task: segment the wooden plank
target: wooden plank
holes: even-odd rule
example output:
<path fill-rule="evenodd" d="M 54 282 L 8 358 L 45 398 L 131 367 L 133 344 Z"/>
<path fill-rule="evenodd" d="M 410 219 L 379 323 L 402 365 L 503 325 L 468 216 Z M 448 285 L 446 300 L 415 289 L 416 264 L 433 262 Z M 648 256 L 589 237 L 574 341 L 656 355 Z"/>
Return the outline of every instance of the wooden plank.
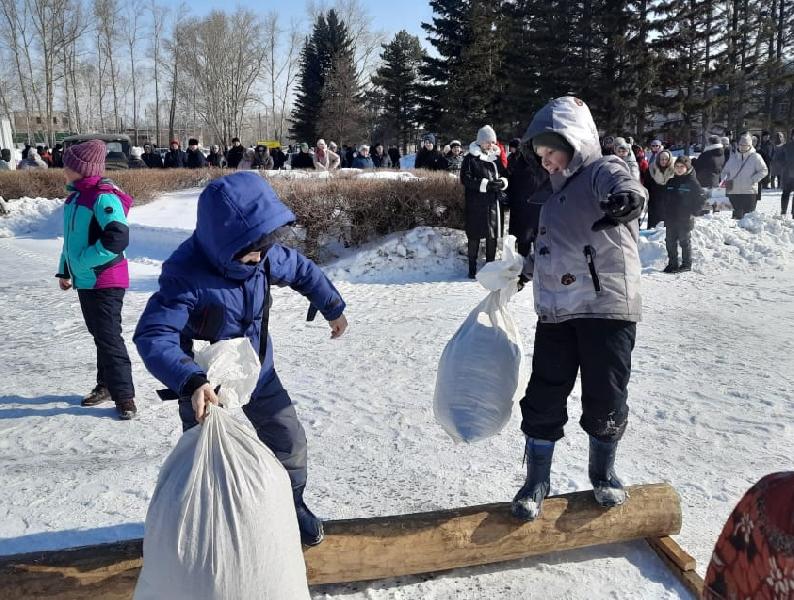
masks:
<path fill-rule="evenodd" d="M 642 538 L 656 538 L 678 533 L 681 526 L 680 497 L 667 483 L 629 487 L 630 500 L 622 506 L 606 510 L 596 504 L 589 490 L 546 499 L 542 518 L 533 523 L 520 523 L 509 514 L 509 504 L 503 503 L 406 515 L 326 522 L 326 541 L 304 552 L 310 585 L 371 580 L 507 561 L 557 551 Z M 0 585 L 4 600 L 47 598 L 51 600 L 118 599 L 131 597 L 141 562 L 142 541 L 133 541 L 55 552 L 34 553 L 0 559 Z"/>
<path fill-rule="evenodd" d="M 691 563 L 686 560 L 673 559 L 669 553 L 669 549 L 675 549 L 672 555 L 681 554 L 689 556 L 671 537 L 668 542 L 660 543 L 658 538 L 650 538 L 646 540 L 651 548 L 653 549 L 671 571 L 694 596 L 696 600 L 702 598 L 705 583 L 703 579 L 695 570 L 696 565 L 693 557 Z M 682 568 L 682 565 L 688 566 L 691 564 L 692 568 L 687 570 Z"/>
<path fill-rule="evenodd" d="M 696 560 L 686 552 L 669 536 L 655 538 L 648 538 L 648 543 L 652 545 L 657 552 L 663 552 L 677 566 L 679 570 L 686 571 L 693 571 L 696 567 Z"/>

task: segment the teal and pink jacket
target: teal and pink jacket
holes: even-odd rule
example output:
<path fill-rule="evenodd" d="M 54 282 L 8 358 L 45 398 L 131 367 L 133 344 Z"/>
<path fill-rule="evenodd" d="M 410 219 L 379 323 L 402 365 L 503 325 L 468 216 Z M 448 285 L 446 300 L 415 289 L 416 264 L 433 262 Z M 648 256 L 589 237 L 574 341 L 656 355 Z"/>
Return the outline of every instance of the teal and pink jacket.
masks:
<path fill-rule="evenodd" d="M 67 189 L 71 192 L 64 205 L 64 240 L 57 277 L 70 278 L 75 289 L 128 288 L 129 284 L 128 264 L 124 252 L 129 242 L 129 233 L 126 217 L 134 199 L 121 191 L 110 180 L 99 177 L 88 177 L 68 185 Z"/>

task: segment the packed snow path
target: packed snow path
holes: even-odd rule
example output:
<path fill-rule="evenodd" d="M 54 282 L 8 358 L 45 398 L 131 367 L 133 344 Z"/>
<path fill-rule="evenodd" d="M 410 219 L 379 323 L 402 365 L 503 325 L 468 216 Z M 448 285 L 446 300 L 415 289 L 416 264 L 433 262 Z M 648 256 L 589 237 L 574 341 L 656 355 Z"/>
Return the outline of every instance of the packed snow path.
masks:
<path fill-rule="evenodd" d="M 447 340 L 485 292 L 475 283 L 463 279 L 462 233 L 439 230 L 417 230 L 392 237 L 340 259 L 328 269 L 348 302 L 351 327 L 345 338 L 332 342 L 324 322 L 305 323 L 306 300 L 289 290 L 277 290 L 271 324 L 280 375 L 298 406 L 310 443 L 309 503 L 317 512 L 327 518 L 367 517 L 509 500 L 523 480 L 519 409 L 501 436 L 473 446 L 454 445 L 434 421 L 431 407 L 437 361 Z M 658 271 L 665 264 L 662 233 L 645 234 L 642 245 L 645 318 L 639 329 L 630 394 L 631 417 L 618 457 L 618 471 L 626 483 L 669 481 L 682 496 L 684 523 L 678 542 L 696 557 L 703 574 L 721 526 L 744 491 L 766 473 L 792 468 L 794 405 L 790 376 L 794 367 L 794 269 L 787 261 L 794 248 L 794 224 L 761 217 L 746 220 L 739 228 L 723 213 L 699 221 L 695 237 L 695 270 L 673 278 Z M 0 381 L 4 382 L 0 405 L 0 554 L 69 547 L 141 536 L 146 508 L 162 461 L 177 440 L 180 430 L 175 404 L 159 402 L 153 391 L 160 386 L 144 369 L 131 343 L 131 333 L 159 274 L 159 264 L 193 227 L 196 191 L 188 191 L 131 211 L 133 286 L 124 303 L 125 334 L 133 362 L 140 418 L 128 424 L 115 420 L 113 407 L 80 408 L 79 398 L 93 386 L 94 348 L 82 322 L 76 295 L 59 291 L 54 276 L 60 244 L 61 211 L 56 201 L 19 200 L 11 217 L 0 219 Z M 314 598 L 374 599 L 675 598 L 688 596 L 652 552 L 640 541 L 428 576 L 314 590 Z M 570 401 L 567 434 L 555 453 L 552 493 L 590 488 L 586 473 L 586 437 L 579 427 L 578 389 Z M 512 302 L 530 361 L 534 324 L 529 288 Z M 772 215 L 778 208 L 777 194 L 769 194 L 760 209 Z"/>

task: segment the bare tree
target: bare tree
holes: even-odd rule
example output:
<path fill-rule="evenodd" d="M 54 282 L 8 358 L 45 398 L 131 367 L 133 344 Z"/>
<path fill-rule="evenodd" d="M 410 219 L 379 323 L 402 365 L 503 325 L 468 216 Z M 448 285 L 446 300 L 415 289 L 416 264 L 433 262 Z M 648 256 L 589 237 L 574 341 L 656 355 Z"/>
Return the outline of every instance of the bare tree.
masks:
<path fill-rule="evenodd" d="M 107 62 L 106 68 L 110 69 L 109 78 L 101 81 L 110 81 L 113 98 L 113 130 L 117 132 L 121 131 L 121 121 L 119 115 L 119 105 L 118 82 L 119 73 L 115 59 L 115 47 L 119 34 L 120 22 L 118 0 L 94 0 L 94 12 L 97 22 L 98 44 Z"/>
<path fill-rule="evenodd" d="M 191 20 L 185 24 L 183 35 L 194 42 L 189 52 L 183 52 L 184 70 L 194 86 L 191 97 L 192 105 L 197 115 L 206 123 L 216 140 L 228 143 L 241 127 L 246 109 L 255 101 L 254 86 L 261 78 L 264 71 L 266 50 L 263 25 L 254 13 L 238 8 L 231 16 L 215 10 L 204 18 Z"/>
<path fill-rule="evenodd" d="M 299 63 L 298 56 L 300 51 L 302 35 L 297 21 L 293 20 L 288 30 L 281 29 L 277 12 L 272 11 L 265 17 L 264 28 L 265 48 L 266 52 L 265 63 L 265 68 L 272 123 L 272 139 L 281 140 L 285 131 L 288 114 L 288 104 L 296 81 L 299 74 Z"/>
<path fill-rule="evenodd" d="M 45 91 L 45 111 L 47 140 L 51 146 L 55 144 L 54 102 L 56 85 L 63 76 L 63 70 L 56 69 L 64 51 L 84 30 L 80 5 L 72 0 L 29 0 L 32 19 L 41 53 L 39 60 L 41 65 Z"/>
<path fill-rule="evenodd" d="M 126 9 L 123 21 L 124 36 L 127 46 L 129 56 L 132 98 L 133 127 L 134 133 L 134 144 L 138 146 L 138 114 L 139 100 L 137 81 L 136 54 L 135 47 L 138 40 L 140 29 L 140 20 L 143 10 L 143 6 L 139 0 L 135 0 L 129 2 L 125 5 Z"/>
<path fill-rule="evenodd" d="M 156 143 L 160 145 L 161 135 L 160 106 L 160 70 L 162 43 L 167 12 L 165 8 L 157 4 L 156 0 L 152 0 L 149 6 L 149 10 L 151 17 L 151 57 L 153 62 L 153 66 L 155 98 L 155 119 Z"/>
<path fill-rule="evenodd" d="M 22 62 L 22 50 L 20 46 L 20 26 L 18 10 L 18 4 L 16 0 L 0 0 L 0 8 L 5 25 L 2 29 L 4 43 L 14 57 L 15 66 L 21 94 L 23 99 L 26 123 L 26 130 L 28 141 L 32 140 L 33 133 L 31 119 L 30 102 L 29 97 L 27 92 L 28 88 Z"/>

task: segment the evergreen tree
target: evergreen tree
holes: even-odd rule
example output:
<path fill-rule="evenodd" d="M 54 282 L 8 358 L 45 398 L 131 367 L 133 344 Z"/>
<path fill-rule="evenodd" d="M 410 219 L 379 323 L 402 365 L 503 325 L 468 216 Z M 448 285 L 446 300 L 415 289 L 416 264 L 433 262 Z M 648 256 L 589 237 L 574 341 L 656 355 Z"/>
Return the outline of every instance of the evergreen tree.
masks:
<path fill-rule="evenodd" d="M 301 55 L 301 71 L 296 93 L 295 103 L 291 118 L 292 127 L 290 129 L 291 134 L 296 140 L 309 142 L 318 139 L 317 120 L 322 108 L 322 94 L 325 82 L 324 58 L 321 54 L 321 48 L 324 52 L 328 29 L 325 16 L 321 14 L 317 18 L 311 36 L 306 39 Z"/>
<path fill-rule="evenodd" d="M 362 130 L 361 124 L 363 111 L 360 85 L 354 63 L 353 43 L 346 25 L 332 8 L 327 14 L 318 15 L 311 37 L 307 39 L 301 57 L 301 73 L 293 112 L 291 133 L 297 140 L 313 143 L 320 137 L 333 135 L 340 144 L 344 141 L 357 142 Z"/>
<path fill-rule="evenodd" d="M 383 45 L 382 64 L 372 78 L 372 82 L 376 89 L 373 100 L 381 105 L 382 113 L 379 120 L 382 132 L 386 138 L 395 139 L 405 153 L 407 144 L 413 140 L 417 129 L 418 111 L 422 100 L 420 94 L 420 69 L 425 58 L 425 53 L 422 48 L 418 37 L 409 34 L 404 30 L 397 33 L 391 43 Z"/>
<path fill-rule="evenodd" d="M 437 131 L 451 103 L 449 85 L 452 72 L 460 72 L 462 50 L 465 45 L 465 24 L 468 7 L 468 0 L 429 0 L 434 14 L 431 23 L 422 23 L 422 27 L 428 34 L 428 40 L 434 48 L 438 56 L 427 55 L 420 71 L 423 79 L 421 90 L 423 97 L 420 112 L 420 119 L 428 131 Z"/>

